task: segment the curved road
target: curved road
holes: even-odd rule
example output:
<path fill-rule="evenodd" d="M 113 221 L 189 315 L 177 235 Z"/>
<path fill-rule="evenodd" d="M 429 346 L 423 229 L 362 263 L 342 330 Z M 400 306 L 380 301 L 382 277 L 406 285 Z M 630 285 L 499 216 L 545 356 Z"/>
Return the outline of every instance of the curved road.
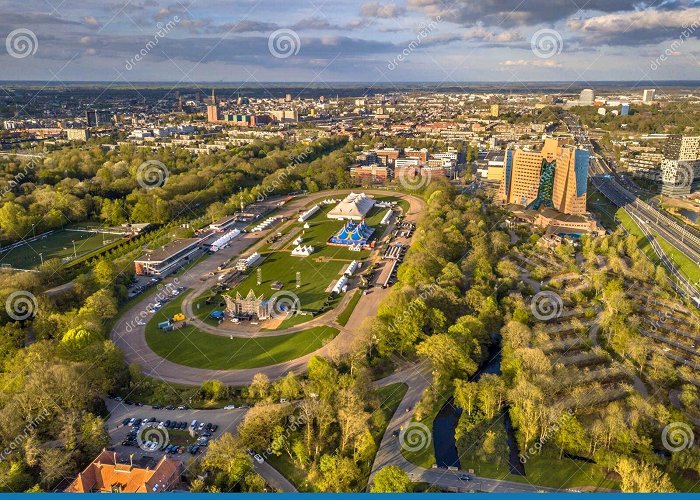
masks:
<path fill-rule="evenodd" d="M 200 385 L 204 380 L 216 379 L 228 385 L 249 385 L 256 373 L 264 373 L 272 380 L 282 377 L 291 371 L 298 373 L 304 372 L 309 359 L 315 355 L 328 355 L 348 352 L 358 330 L 364 319 L 375 315 L 383 297 L 388 293 L 390 289 L 373 288 L 371 293 L 361 297 L 347 325 L 342 328 L 334 321 L 348 299 L 347 295 L 336 309 L 302 326 L 270 332 L 273 335 L 282 335 L 322 324 L 332 326 L 339 330 L 339 334 L 325 346 L 300 358 L 264 367 L 235 370 L 213 370 L 190 367 L 174 363 L 161 357 L 150 349 L 145 338 L 145 325 L 139 325 L 134 321 L 155 299 L 151 297 L 143 299 L 123 313 L 113 327 L 111 338 L 123 351 L 127 362 L 140 365 L 145 375 L 175 383 L 190 385 Z M 180 276 L 166 279 L 164 283 L 174 282 L 178 285 L 195 291 L 189 295 L 194 297 L 216 283 L 216 278 L 208 275 L 216 272 L 219 265 L 261 244 L 268 235 L 280 229 L 275 227 L 268 231 L 254 234 L 244 233 L 228 247 L 207 258 Z M 350 189 L 330 192 L 322 192 L 292 200 L 280 209 L 279 215 L 292 216 L 311 201 L 333 197 L 344 196 Z M 363 190 L 369 194 L 380 196 L 395 196 L 407 200 L 410 205 L 406 219 L 416 221 L 425 204 L 422 199 L 402 193 L 382 190 Z M 217 334 L 252 337 L 250 332 L 226 330 Z M 182 347 L 196 349 L 196 344 Z M 255 335 L 268 335 L 267 331 Z M 208 330 L 213 327 L 206 325 Z"/>

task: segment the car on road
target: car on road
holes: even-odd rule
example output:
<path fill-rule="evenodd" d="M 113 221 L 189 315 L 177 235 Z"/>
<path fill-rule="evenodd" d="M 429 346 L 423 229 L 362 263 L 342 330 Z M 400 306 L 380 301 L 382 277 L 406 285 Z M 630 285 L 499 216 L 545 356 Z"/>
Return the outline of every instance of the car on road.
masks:
<path fill-rule="evenodd" d="M 223 407 L 224 410 L 232 410 L 237 408 L 236 405 L 228 405 Z"/>
<path fill-rule="evenodd" d="M 462 481 L 470 481 L 471 479 L 471 477 L 467 474 L 462 473 L 457 475 L 458 479 Z"/>
<path fill-rule="evenodd" d="M 254 456 L 254 458 L 257 462 L 261 464 L 264 463 L 264 459 L 261 455 L 256 453 Z"/>

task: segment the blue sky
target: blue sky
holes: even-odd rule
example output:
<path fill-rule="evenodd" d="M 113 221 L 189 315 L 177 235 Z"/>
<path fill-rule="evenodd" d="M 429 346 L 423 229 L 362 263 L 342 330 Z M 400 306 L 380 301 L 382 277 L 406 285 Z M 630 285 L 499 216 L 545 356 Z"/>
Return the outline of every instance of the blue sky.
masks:
<path fill-rule="evenodd" d="M 314 81 L 319 83 L 345 81 L 379 82 L 432 81 L 437 82 L 486 81 L 525 82 L 529 81 L 664 80 L 700 78 L 700 0 L 637 2 L 622 0 L 411 0 L 383 1 L 315 0 L 101 0 L 0 0 L 0 80 L 24 80 L 137 82 L 141 81 L 218 82 Z"/>

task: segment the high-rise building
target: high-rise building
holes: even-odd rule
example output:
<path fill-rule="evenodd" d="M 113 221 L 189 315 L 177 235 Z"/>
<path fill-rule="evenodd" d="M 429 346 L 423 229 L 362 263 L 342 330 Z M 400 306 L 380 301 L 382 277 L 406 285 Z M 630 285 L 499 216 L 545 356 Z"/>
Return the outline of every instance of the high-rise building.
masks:
<path fill-rule="evenodd" d="M 628 116 L 630 108 L 629 103 L 622 103 L 621 106 L 620 115 L 623 116 Z"/>
<path fill-rule="evenodd" d="M 670 135 L 663 148 L 664 159 L 661 164 L 661 193 L 670 196 L 688 195 L 700 180 L 700 136 Z"/>
<path fill-rule="evenodd" d="M 207 121 L 210 123 L 219 122 L 219 116 L 217 100 L 215 95 L 215 91 L 216 90 L 212 89 L 212 93 L 210 101 L 207 106 Z"/>
<path fill-rule="evenodd" d="M 528 209 L 535 210 L 550 208 L 567 215 L 586 215 L 586 206 L 589 154 L 587 150 L 579 149 L 562 139 L 546 138 L 541 151 L 529 151 L 518 149 L 507 149 L 505 155 L 505 167 L 499 191 L 499 199 L 508 204 L 522 205 Z"/>
<path fill-rule="evenodd" d="M 643 92 L 643 103 L 648 104 L 652 103 L 654 101 L 655 95 L 655 89 L 645 89 Z"/>
<path fill-rule="evenodd" d="M 583 89 L 580 94 L 579 100 L 579 104 L 582 105 L 593 105 L 594 101 L 594 91 L 591 89 Z"/>
<path fill-rule="evenodd" d="M 490 113 L 492 117 L 498 117 L 499 115 L 500 110 L 498 104 L 492 104 L 490 108 Z"/>
<path fill-rule="evenodd" d="M 87 109 L 86 112 L 86 120 L 89 127 L 94 127 L 106 125 L 111 125 L 111 113 L 107 110 L 103 110 Z"/>

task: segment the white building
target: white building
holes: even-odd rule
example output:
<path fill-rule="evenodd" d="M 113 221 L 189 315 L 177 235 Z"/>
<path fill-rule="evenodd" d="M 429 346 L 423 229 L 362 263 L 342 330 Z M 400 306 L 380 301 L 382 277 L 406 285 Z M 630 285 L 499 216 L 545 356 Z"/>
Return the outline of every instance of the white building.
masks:
<path fill-rule="evenodd" d="M 327 217 L 331 219 L 342 220 L 354 220 L 358 221 L 365 218 L 375 204 L 375 200 L 364 193 L 350 193 L 349 195 L 330 211 L 328 212 Z"/>

